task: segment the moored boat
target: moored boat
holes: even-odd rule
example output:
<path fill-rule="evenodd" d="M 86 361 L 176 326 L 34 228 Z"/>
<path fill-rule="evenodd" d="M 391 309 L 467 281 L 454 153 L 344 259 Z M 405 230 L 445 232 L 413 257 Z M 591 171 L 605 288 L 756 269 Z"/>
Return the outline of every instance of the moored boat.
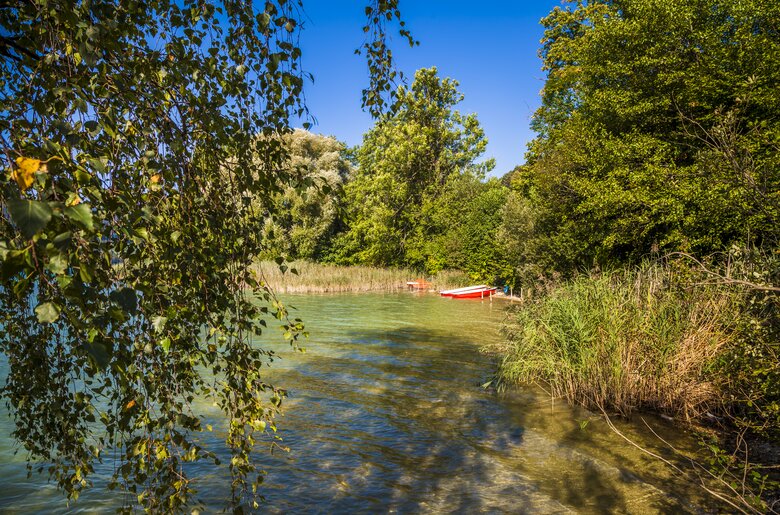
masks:
<path fill-rule="evenodd" d="M 497 289 L 496 287 L 485 287 L 485 288 L 473 290 L 451 294 L 449 296 L 453 298 L 481 298 L 492 297 L 495 293 Z"/>
<path fill-rule="evenodd" d="M 459 295 L 476 291 L 484 290 L 490 287 L 486 285 L 476 285 L 472 286 L 442 291 L 441 290 L 440 295 L 450 297 L 448 296 L 452 296 Z"/>

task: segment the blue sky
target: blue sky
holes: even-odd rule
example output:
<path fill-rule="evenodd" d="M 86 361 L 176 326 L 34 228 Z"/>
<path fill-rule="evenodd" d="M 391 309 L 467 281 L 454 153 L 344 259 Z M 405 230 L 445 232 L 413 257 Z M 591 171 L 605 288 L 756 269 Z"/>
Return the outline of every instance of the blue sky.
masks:
<path fill-rule="evenodd" d="M 440 76 L 456 79 L 466 99 L 457 108 L 463 113 L 477 113 L 489 141 L 485 158 L 494 157 L 498 163 L 492 175 L 500 176 L 522 162 L 527 142 L 534 138 L 529 126 L 531 116 L 540 103 L 539 95 L 544 77 L 537 53 L 543 30 L 538 21 L 555 7 L 561 5 L 561 0 L 530 1 L 400 0 L 400 8 L 410 30 L 421 45 L 412 49 L 399 35 L 392 40 L 397 65 L 410 79 L 416 69 L 437 65 Z M 368 83 L 365 59 L 352 53 L 363 41 L 364 8 L 367 2 L 359 0 L 309 0 L 304 2 L 306 19 L 301 39 L 304 69 L 314 74 L 315 82 L 306 86 L 307 104 L 318 122 L 313 131 L 334 136 L 350 145 L 359 144 L 372 123 L 370 116 L 360 110 L 360 91 Z"/>

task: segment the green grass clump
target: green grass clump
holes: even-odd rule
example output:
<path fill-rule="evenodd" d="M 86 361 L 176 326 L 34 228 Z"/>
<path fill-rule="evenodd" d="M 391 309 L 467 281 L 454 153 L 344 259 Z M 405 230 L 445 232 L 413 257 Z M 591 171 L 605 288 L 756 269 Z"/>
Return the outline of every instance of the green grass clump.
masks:
<path fill-rule="evenodd" d="M 651 409 L 687 420 L 699 419 L 709 411 L 716 412 L 723 404 L 722 394 L 714 373 L 719 358 L 730 345 L 733 337 L 729 327 L 736 304 L 734 297 L 721 289 L 705 285 L 683 289 L 671 269 L 655 264 L 632 272 L 614 272 L 579 277 L 519 306 L 504 327 L 508 343 L 498 351 L 504 356 L 499 369 L 499 377 L 503 383 L 541 383 L 550 388 L 552 394 L 589 407 L 616 410 L 626 415 L 637 409 Z"/>

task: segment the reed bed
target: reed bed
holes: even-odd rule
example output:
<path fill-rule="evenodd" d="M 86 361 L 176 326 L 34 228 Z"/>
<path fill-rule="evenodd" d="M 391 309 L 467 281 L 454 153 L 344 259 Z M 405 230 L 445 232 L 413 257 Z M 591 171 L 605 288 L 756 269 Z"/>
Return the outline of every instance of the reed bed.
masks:
<path fill-rule="evenodd" d="M 287 268 L 283 271 L 279 265 L 272 261 L 263 261 L 256 264 L 256 269 L 266 283 L 277 292 L 288 293 L 325 293 L 382 291 L 387 292 L 407 290 L 407 281 L 423 278 L 430 284 L 430 289 L 436 290 L 460 287 L 469 283 L 469 278 L 465 273 L 458 271 L 443 271 L 433 276 L 425 276 L 410 269 L 398 268 L 386 268 L 362 266 L 341 266 L 303 261 L 284 263 Z"/>
<path fill-rule="evenodd" d="M 503 356 L 499 369 L 501 383 L 538 383 L 549 387 L 553 395 L 594 408 L 618 411 L 626 415 L 637 409 L 651 409 L 690 421 L 699 419 L 709 412 L 715 412 L 725 404 L 715 371 L 718 360 L 733 342 L 729 324 L 735 317 L 737 306 L 734 295 L 710 285 L 682 288 L 671 270 L 656 264 L 631 272 L 618 272 L 580 277 L 518 307 L 504 328 L 508 340 L 503 347 L 491 349 Z"/>

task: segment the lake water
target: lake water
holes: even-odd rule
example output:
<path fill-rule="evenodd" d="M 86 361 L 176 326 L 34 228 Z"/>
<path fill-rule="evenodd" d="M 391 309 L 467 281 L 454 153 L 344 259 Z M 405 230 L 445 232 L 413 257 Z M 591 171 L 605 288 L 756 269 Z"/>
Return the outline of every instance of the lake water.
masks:
<path fill-rule="evenodd" d="M 498 341 L 504 303 L 446 299 L 431 294 L 385 294 L 289 296 L 285 299 L 306 322 L 310 337 L 302 354 L 281 343 L 271 343 L 280 356 L 266 372 L 268 381 L 288 389 L 290 396 L 278 425 L 290 453 L 257 451 L 268 473 L 263 492 L 267 500 L 261 511 L 273 513 L 452 513 L 697 513 L 716 509 L 700 490 L 673 475 L 667 467 L 626 442 L 593 413 L 557 402 L 530 388 L 500 394 L 479 386 L 491 378 L 492 362 L 479 348 Z M 0 409 L 0 513 L 98 513 L 114 508 L 123 501 L 119 495 L 102 489 L 101 469 L 95 477 L 95 487 L 69 507 L 45 477 L 26 478 L 23 453 L 14 456 L 10 421 L 3 405 Z M 226 473 L 204 464 L 194 467 L 202 514 L 223 509 L 229 493 Z M 639 420 L 615 422 L 620 431 L 643 447 L 671 459 L 670 451 Z M 644 418 L 660 436 L 681 449 L 695 449 L 695 439 L 659 420 Z M 218 454 L 225 424 L 210 406 L 200 405 L 215 430 L 204 439 Z"/>

